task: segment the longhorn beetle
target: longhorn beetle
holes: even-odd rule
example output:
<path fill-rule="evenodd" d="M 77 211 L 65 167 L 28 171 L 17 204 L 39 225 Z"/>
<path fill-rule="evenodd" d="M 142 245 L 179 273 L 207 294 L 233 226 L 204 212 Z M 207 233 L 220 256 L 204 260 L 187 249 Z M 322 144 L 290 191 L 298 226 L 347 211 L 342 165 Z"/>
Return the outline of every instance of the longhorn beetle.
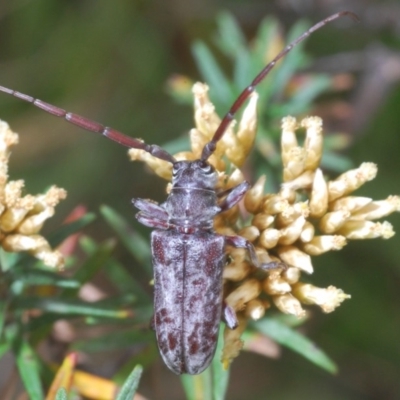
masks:
<path fill-rule="evenodd" d="M 208 367 L 215 353 L 219 323 L 222 316 L 230 330 L 236 328 L 237 322 L 235 311 L 222 302 L 222 272 L 225 261 L 225 249 L 227 245 L 247 249 L 250 259 L 254 266 L 266 270 L 277 267 L 277 263 L 261 264 L 258 259 L 253 245 L 241 236 L 225 236 L 215 233 L 213 226 L 213 218 L 218 214 L 231 208 L 241 200 L 250 186 L 246 181 L 222 193 L 216 192 L 217 174 L 214 168 L 207 161 L 237 112 L 257 86 L 267 75 L 279 59 L 283 57 L 295 46 L 315 31 L 332 21 L 347 15 L 357 22 L 358 18 L 353 12 L 343 11 L 332 15 L 316 24 L 284 48 L 254 79 L 240 94 L 222 120 L 211 140 L 204 146 L 200 159 L 193 161 L 177 161 L 172 155 L 157 145 L 149 145 L 96 122 L 16 91 L 0 86 L 0 90 L 32 104 L 53 115 L 64 118 L 69 122 L 84 129 L 101 134 L 122 145 L 131 148 L 141 149 L 160 159 L 171 163 L 173 167 L 172 188 L 165 202 L 160 204 L 144 199 L 133 199 L 133 204 L 139 211 L 136 215 L 137 220 L 144 225 L 155 229 L 151 235 L 151 240 L 154 274 L 154 315 L 152 323 L 156 333 L 160 353 L 168 368 L 177 374 L 198 374 Z"/>

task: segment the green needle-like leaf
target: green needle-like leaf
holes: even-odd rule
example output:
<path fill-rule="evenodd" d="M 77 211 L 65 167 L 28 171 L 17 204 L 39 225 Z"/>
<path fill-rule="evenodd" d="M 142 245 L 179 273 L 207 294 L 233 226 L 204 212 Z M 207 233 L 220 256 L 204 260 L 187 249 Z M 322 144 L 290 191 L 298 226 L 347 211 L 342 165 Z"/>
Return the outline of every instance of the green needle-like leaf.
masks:
<path fill-rule="evenodd" d="M 253 325 L 258 331 L 266 335 L 282 345 L 300 354 L 316 365 L 331 373 L 337 373 L 337 367 L 331 359 L 309 339 L 299 333 L 278 320 L 265 318 L 253 324 Z"/>
<path fill-rule="evenodd" d="M 30 400 L 44 400 L 44 395 L 42 389 L 40 377 L 40 366 L 35 353 L 27 341 L 20 336 L 14 344 L 13 348 L 16 360 L 17 367 L 18 369 L 25 388 L 29 396 Z"/>
<path fill-rule="evenodd" d="M 56 273 L 45 270 L 35 269 L 31 269 L 16 267 L 11 270 L 10 273 L 13 282 L 19 282 L 25 286 L 26 285 L 32 286 L 39 285 L 53 285 L 57 287 L 66 288 L 79 288 L 79 281 L 72 279 L 63 277 Z"/>
<path fill-rule="evenodd" d="M 131 400 L 133 399 L 138 387 L 140 379 L 143 369 L 140 365 L 137 365 L 127 379 L 123 385 L 116 399 L 117 400 Z"/>
<path fill-rule="evenodd" d="M 65 225 L 63 225 L 54 233 L 49 237 L 49 242 L 52 247 L 56 247 L 63 241 L 71 235 L 80 231 L 86 226 L 92 222 L 96 219 L 96 215 L 93 213 L 88 213 L 81 217 L 80 219 Z"/>
<path fill-rule="evenodd" d="M 130 227 L 123 217 L 110 207 L 103 205 L 100 209 L 102 215 L 117 234 L 119 238 L 126 248 L 139 262 L 151 276 L 152 275 L 151 264 L 151 253 L 149 241 L 145 239 Z"/>
<path fill-rule="evenodd" d="M 88 303 L 80 300 L 67 298 L 62 299 L 35 297 L 23 297 L 25 298 L 18 299 L 13 302 L 13 307 L 18 310 L 37 309 L 51 313 L 61 314 L 67 316 L 71 316 L 75 315 L 91 317 L 114 318 L 125 318 L 130 314 L 124 310 L 118 310 L 108 309 L 98 305 L 95 303 Z"/>
<path fill-rule="evenodd" d="M 212 382 L 211 369 L 207 368 L 205 371 L 198 375 L 192 375 L 184 374 L 180 376 L 181 381 L 186 395 L 187 400 L 196 400 L 200 399 L 205 400 L 213 400 L 212 393 Z"/>
<path fill-rule="evenodd" d="M 221 12 L 217 18 L 217 22 L 219 29 L 219 35 L 216 40 L 217 43 L 220 49 L 225 52 L 225 54 L 235 57 L 238 50 L 242 50 L 247 47 L 246 43 L 246 39 L 238 24 L 236 20 L 230 13 L 226 12 Z"/>
<path fill-rule="evenodd" d="M 55 400 L 67 400 L 67 393 L 65 389 L 64 388 L 60 388 L 59 390 L 58 388 L 56 395 Z"/>
<path fill-rule="evenodd" d="M 153 343 L 154 341 L 154 333 L 149 329 L 146 331 L 141 331 L 136 327 L 131 329 L 120 332 L 120 331 L 113 332 L 113 333 L 90 339 L 90 341 L 86 340 L 79 340 L 73 343 L 71 349 L 75 351 L 82 351 L 88 353 L 102 352 L 106 348 L 108 352 L 117 349 L 127 348 L 133 345 Z"/>
<path fill-rule="evenodd" d="M 199 69 L 204 80 L 212 89 L 212 96 L 218 104 L 225 104 L 228 99 L 232 98 L 232 92 L 230 84 L 228 80 L 209 49 L 203 42 L 197 41 L 192 45 L 192 51 Z"/>
<path fill-rule="evenodd" d="M 226 395 L 227 388 L 228 388 L 230 372 L 229 369 L 225 369 L 221 361 L 221 357 L 224 344 L 223 337 L 223 333 L 225 328 L 225 324 L 220 324 L 219 335 L 217 347 L 215 355 L 211 365 L 212 371 L 212 382 L 213 400 L 224 400 Z"/>
<path fill-rule="evenodd" d="M 116 244 L 114 240 L 106 240 L 104 243 L 100 244 L 97 248 L 85 262 L 79 270 L 75 273 L 74 278 L 76 280 L 82 285 L 92 279 L 95 274 L 104 266 L 111 256 Z M 69 290 L 68 293 L 70 297 L 74 295 L 78 290 Z"/>

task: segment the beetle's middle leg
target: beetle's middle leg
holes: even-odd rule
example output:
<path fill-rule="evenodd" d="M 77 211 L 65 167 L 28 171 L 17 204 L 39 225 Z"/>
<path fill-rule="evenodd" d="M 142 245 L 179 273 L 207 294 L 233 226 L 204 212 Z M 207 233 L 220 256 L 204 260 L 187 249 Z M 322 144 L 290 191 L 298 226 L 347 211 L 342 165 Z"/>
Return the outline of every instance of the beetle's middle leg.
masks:
<path fill-rule="evenodd" d="M 253 244 L 244 238 L 240 236 L 225 236 L 226 244 L 232 246 L 236 248 L 244 248 L 248 251 L 252 264 L 256 267 L 265 270 L 275 269 L 281 267 L 286 269 L 288 267 L 282 262 L 275 261 L 268 263 L 260 263 L 255 250 Z"/>
<path fill-rule="evenodd" d="M 244 248 L 248 251 L 252 264 L 256 267 L 265 270 L 275 269 L 279 267 L 288 268 L 285 264 L 280 262 L 260 263 L 255 250 L 253 244 L 244 238 L 240 236 L 225 236 L 226 244 L 232 246 L 236 248 Z M 222 306 L 222 313 L 223 319 L 228 327 L 229 329 L 234 329 L 238 326 L 238 322 L 235 310 L 230 306 L 224 302 Z"/>

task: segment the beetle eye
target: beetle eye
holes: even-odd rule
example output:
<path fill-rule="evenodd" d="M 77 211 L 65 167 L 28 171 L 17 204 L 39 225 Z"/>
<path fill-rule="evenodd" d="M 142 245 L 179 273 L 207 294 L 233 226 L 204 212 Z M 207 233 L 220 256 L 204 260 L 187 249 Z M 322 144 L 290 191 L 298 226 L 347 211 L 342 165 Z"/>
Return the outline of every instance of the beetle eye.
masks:
<path fill-rule="evenodd" d="M 199 165 L 199 166 L 202 170 L 204 173 L 208 174 L 213 172 L 213 169 L 211 165 L 204 161 L 201 161 Z"/>
<path fill-rule="evenodd" d="M 178 169 L 179 169 L 177 165 L 174 164 L 172 170 L 172 175 L 175 176 L 177 175 Z"/>

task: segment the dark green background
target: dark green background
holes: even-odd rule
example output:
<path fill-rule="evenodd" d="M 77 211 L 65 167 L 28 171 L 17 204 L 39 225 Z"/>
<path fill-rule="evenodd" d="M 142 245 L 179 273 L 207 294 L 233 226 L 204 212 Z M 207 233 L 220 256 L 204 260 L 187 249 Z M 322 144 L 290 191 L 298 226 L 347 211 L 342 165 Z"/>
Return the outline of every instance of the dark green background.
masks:
<path fill-rule="evenodd" d="M 333 71 L 355 72 L 356 85 L 344 100 L 359 112 L 342 122 L 343 130 L 356 139 L 348 154 L 356 166 L 364 161 L 375 161 L 379 167 L 378 177 L 359 192 L 378 199 L 400 192 L 400 87 L 398 81 L 400 37 L 400 5 L 396 2 L 361 1 L 333 2 L 324 6 L 318 1 L 208 1 L 177 0 L 172 1 L 96 0 L 15 0 L 0 3 L 0 83 L 96 120 L 151 143 L 162 144 L 187 132 L 192 126 L 192 109 L 175 104 L 165 92 L 166 80 L 176 72 L 200 79 L 189 50 L 191 42 L 200 38 L 209 42 L 214 34 L 216 13 L 221 10 L 232 11 L 250 39 L 264 15 L 274 14 L 287 28 L 302 17 L 314 22 L 345 8 L 359 13 L 362 22 L 349 30 L 350 23 L 338 22 L 315 34 L 307 44 L 307 51 L 315 57 L 347 52 L 348 56 L 329 65 Z M 330 316 L 313 309 L 313 317 L 302 329 L 339 364 L 341 372 L 335 377 L 330 376 L 289 351 L 284 350 L 280 359 L 272 360 L 244 353 L 234 362 L 228 399 L 352 399 L 400 399 L 400 256 L 399 235 L 388 241 L 379 240 L 350 243 L 342 252 L 317 259 L 313 282 L 322 286 L 335 285 L 352 294 L 352 298 Z M 67 189 L 69 194 L 49 227 L 56 225 L 79 203 L 94 211 L 103 203 L 113 206 L 133 222 L 135 216 L 129 200 L 138 196 L 162 200 L 164 191 L 164 183 L 145 171 L 142 165 L 129 162 L 125 149 L 91 133 L 84 132 L 15 99 L 0 93 L 0 118 L 7 121 L 20 135 L 21 144 L 14 149 L 11 164 L 11 179 L 25 178 L 28 191 L 36 194 L 52 183 Z M 161 363 L 145 372 L 139 391 L 152 399 L 178 399 L 183 397 L 178 378 L 167 372 Z M 100 219 L 88 233 L 102 237 L 112 235 Z M 371 53 L 371 46 L 383 51 L 374 53 L 375 68 L 365 61 Z M 399 213 L 389 219 L 400 232 L 400 219 Z M 369 86 L 376 78 L 382 93 Z M 385 71 L 379 68 L 389 60 L 393 61 Z"/>

